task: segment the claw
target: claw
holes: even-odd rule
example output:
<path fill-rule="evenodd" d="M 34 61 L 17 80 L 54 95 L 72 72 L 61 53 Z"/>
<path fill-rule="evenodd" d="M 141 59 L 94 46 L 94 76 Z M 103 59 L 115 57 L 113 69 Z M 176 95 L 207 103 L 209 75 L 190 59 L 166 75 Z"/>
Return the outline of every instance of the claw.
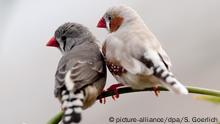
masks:
<path fill-rule="evenodd" d="M 106 98 L 104 97 L 102 98 L 100 98 L 99 101 L 101 104 L 106 104 Z M 104 98 L 104 102 L 103 100 Z"/>
<path fill-rule="evenodd" d="M 104 89 L 100 95 L 99 101 L 101 104 L 105 104 L 106 102 L 106 98 L 103 96 L 102 95 L 103 91 L 104 93 L 105 91 Z M 104 98 L 104 102 L 103 100 Z"/>
<path fill-rule="evenodd" d="M 119 84 L 114 84 L 110 86 L 107 90 L 108 91 L 110 91 L 114 93 L 116 95 L 112 95 L 112 99 L 115 100 L 119 98 L 118 88 L 117 90 L 117 88 L 125 85 L 121 83 L 117 83 Z"/>
<path fill-rule="evenodd" d="M 159 91 L 158 86 L 154 86 L 153 89 L 154 92 L 157 97 L 159 96 L 160 90 Z"/>

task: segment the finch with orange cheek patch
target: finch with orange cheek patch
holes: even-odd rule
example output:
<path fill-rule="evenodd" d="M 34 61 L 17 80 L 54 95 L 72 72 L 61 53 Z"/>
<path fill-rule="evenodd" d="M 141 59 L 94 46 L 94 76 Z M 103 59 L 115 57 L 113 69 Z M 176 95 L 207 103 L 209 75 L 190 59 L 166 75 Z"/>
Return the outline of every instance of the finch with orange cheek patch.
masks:
<path fill-rule="evenodd" d="M 172 73 L 170 69 L 171 65 L 170 59 L 167 54 L 162 47 L 160 43 L 153 33 L 150 31 L 136 11 L 129 7 L 124 5 L 122 6 L 117 6 L 109 8 L 101 19 L 98 23 L 97 27 L 102 28 L 106 28 L 110 32 L 105 40 L 104 44 L 102 49 L 106 60 L 107 65 L 110 71 L 117 80 L 118 81 L 135 89 L 141 90 L 149 87 L 153 87 L 156 95 L 158 94 L 157 86 L 164 86 L 168 89 L 178 94 L 188 94 L 188 91 L 185 86 L 180 83 Z"/>

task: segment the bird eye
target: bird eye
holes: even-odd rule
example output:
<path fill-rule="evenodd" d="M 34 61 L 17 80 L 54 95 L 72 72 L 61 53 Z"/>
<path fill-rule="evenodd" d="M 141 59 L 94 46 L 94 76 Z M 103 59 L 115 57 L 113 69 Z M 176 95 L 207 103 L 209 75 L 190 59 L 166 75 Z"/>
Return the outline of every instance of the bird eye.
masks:
<path fill-rule="evenodd" d="M 65 41 L 66 40 L 66 36 L 62 36 L 61 39 L 61 40 Z"/>
<path fill-rule="evenodd" d="M 112 17 L 110 16 L 108 16 L 108 20 L 111 21 Z"/>

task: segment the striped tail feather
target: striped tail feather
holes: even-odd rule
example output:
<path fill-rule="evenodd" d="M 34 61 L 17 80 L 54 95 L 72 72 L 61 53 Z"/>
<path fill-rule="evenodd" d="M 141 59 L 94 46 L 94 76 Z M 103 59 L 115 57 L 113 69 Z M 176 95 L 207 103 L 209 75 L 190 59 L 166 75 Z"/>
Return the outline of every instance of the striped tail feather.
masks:
<path fill-rule="evenodd" d="M 83 91 L 73 93 L 66 90 L 65 90 L 63 91 L 62 92 L 62 100 L 61 98 L 62 103 L 62 107 L 64 111 L 64 116 L 63 114 L 62 120 L 63 124 L 68 124 L 79 123 L 81 120 L 81 115 L 83 104 L 83 103 L 85 96 Z"/>
<path fill-rule="evenodd" d="M 153 75 L 160 79 L 162 84 L 166 86 L 169 90 L 173 91 L 178 94 L 188 94 L 188 91 L 185 86 L 180 83 L 173 75 L 172 73 L 167 70 L 164 69 L 159 66 L 155 66 L 157 67 L 154 67 L 153 72 L 154 72 Z"/>
<path fill-rule="evenodd" d="M 173 75 L 169 70 L 168 66 L 167 65 L 160 56 L 156 53 L 148 51 L 148 52 L 144 53 L 146 54 L 140 58 L 140 60 L 142 63 L 146 65 L 146 67 L 152 71 L 152 75 L 153 75 L 158 79 L 160 80 L 160 83 L 170 90 L 173 91 L 178 94 L 188 94 L 188 91 L 185 86 L 180 83 Z"/>

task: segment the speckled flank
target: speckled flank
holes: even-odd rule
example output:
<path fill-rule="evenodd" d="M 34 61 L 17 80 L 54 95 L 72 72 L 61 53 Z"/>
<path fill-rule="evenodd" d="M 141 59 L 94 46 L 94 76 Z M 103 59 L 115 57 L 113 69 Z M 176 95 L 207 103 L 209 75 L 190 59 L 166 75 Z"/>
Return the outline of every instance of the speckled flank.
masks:
<path fill-rule="evenodd" d="M 112 62 L 107 62 L 107 65 L 110 72 L 115 75 L 119 75 L 119 76 L 123 74 L 121 73 L 126 73 L 127 72 L 123 67 Z"/>

